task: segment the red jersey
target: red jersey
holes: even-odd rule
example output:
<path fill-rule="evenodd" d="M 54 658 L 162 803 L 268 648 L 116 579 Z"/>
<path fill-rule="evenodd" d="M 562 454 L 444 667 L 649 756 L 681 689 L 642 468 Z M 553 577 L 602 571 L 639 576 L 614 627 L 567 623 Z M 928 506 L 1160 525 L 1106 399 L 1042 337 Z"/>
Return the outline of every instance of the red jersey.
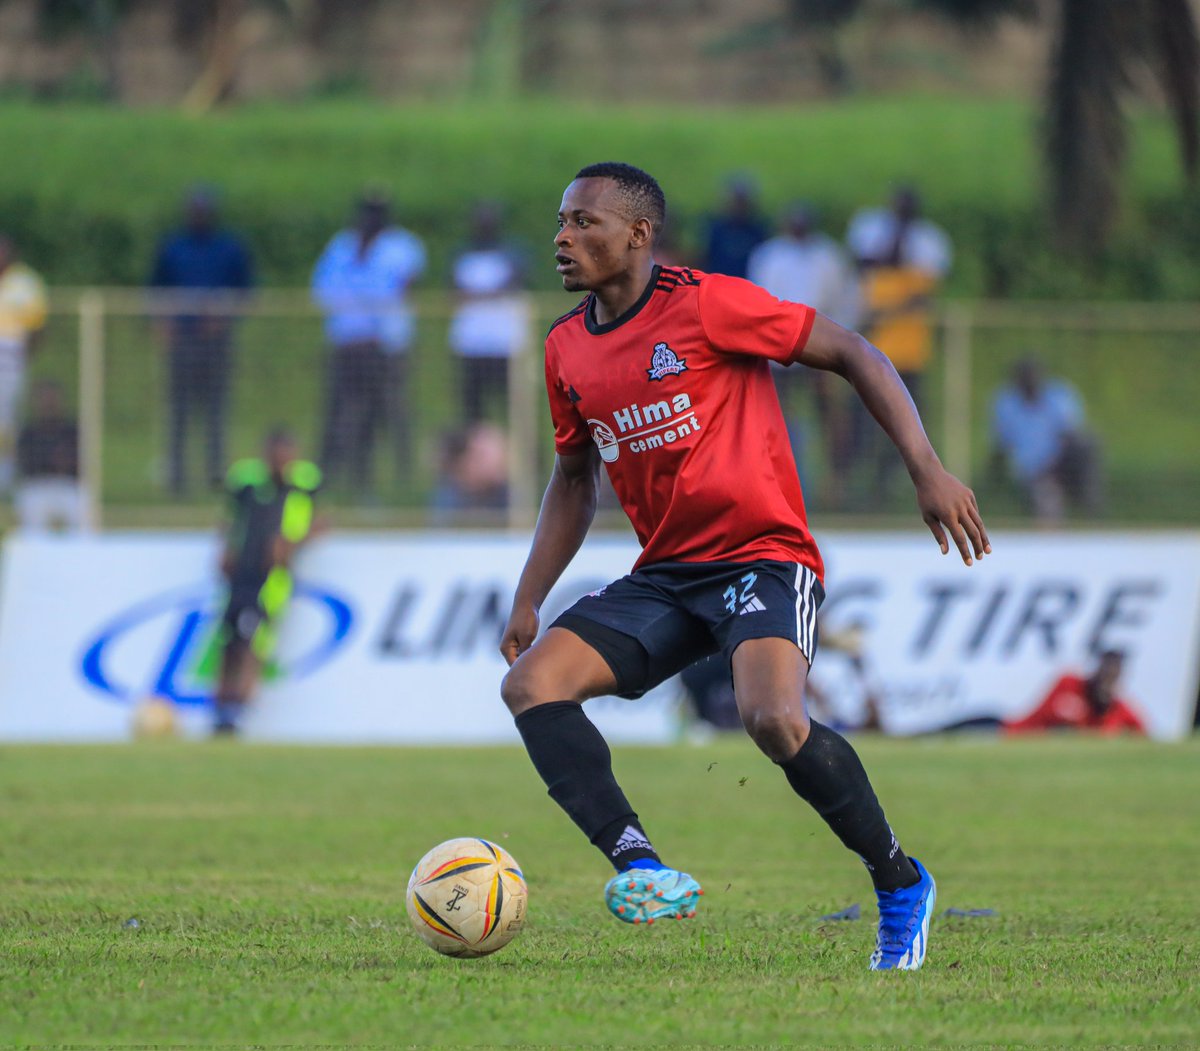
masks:
<path fill-rule="evenodd" d="M 802 563 L 823 577 L 822 560 L 808 527 L 797 469 L 768 363 L 797 361 L 816 317 L 812 307 L 781 301 L 746 280 L 687 269 L 656 267 L 644 295 L 622 317 L 602 325 L 595 322 L 592 295 L 555 323 L 546 337 L 546 381 L 558 453 L 577 453 L 594 441 L 617 494 L 643 548 L 634 568 L 662 562 L 747 561 L 769 559 Z"/>
<path fill-rule="evenodd" d="M 1087 680 L 1081 676 L 1065 675 L 1057 680 L 1041 703 L 1024 718 L 1003 723 L 1005 730 L 1011 733 L 1033 732 L 1059 728 L 1095 729 L 1105 733 L 1120 733 L 1123 729 L 1145 735 L 1145 727 L 1137 712 L 1126 702 L 1114 696 L 1103 712 L 1097 712 L 1086 697 Z"/>

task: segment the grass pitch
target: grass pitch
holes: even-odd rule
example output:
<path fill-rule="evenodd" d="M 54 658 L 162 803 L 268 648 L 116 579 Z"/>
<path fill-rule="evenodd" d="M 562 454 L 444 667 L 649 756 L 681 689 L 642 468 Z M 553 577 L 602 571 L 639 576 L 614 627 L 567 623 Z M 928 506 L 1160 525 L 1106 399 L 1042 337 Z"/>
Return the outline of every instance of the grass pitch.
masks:
<path fill-rule="evenodd" d="M 1059 739 L 1039 741 L 858 741 L 901 842 L 929 864 L 940 885 L 927 967 L 918 974 L 871 974 L 865 967 L 874 936 L 873 897 L 861 867 L 793 796 L 776 770 L 741 739 L 663 750 L 617 749 L 617 771 L 666 858 L 702 878 L 707 894 L 695 921 L 634 929 L 610 920 L 600 901 L 607 866 L 550 801 L 518 750 L 349 750 L 253 747 L 227 743 L 96 748 L 0 748 L 0 1040 L 12 1044 L 591 1044 L 1194 1044 L 1200 1033 L 1200 915 L 1195 888 L 1200 864 L 1200 745 Z M 458 835 L 483 835 L 503 842 L 523 864 L 530 886 L 530 925 L 509 948 L 481 961 L 439 958 L 417 940 L 404 916 L 403 891 L 411 865 L 435 842 Z M 864 908 L 859 922 L 821 922 L 820 917 L 858 901 Z M 946 918 L 947 908 L 996 910 L 991 918 Z"/>

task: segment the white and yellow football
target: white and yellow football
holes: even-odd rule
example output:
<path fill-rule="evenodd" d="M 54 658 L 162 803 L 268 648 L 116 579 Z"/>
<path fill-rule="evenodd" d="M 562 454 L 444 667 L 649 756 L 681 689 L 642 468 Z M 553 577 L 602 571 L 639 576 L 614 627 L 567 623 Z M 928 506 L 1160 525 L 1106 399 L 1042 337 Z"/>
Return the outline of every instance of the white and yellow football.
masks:
<path fill-rule="evenodd" d="M 157 696 L 150 696 L 138 702 L 131 712 L 130 725 L 133 738 L 140 740 L 171 738 L 177 736 L 179 728 L 176 708 L 170 700 Z"/>
<path fill-rule="evenodd" d="M 422 857 L 412 872 L 407 889 L 407 911 L 415 931 L 426 944 L 443 955 L 465 958 L 483 957 L 505 946 L 522 930 L 527 902 L 527 886 L 519 865 L 507 851 L 492 842 L 476 838 L 456 838 L 439 844 Z"/>

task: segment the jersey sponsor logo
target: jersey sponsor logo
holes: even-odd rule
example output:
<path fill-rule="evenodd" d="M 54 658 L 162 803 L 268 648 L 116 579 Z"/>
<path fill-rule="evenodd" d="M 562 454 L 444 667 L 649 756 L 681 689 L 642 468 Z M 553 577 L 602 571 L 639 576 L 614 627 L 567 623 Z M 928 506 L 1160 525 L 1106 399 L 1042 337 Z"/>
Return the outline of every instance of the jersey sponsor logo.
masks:
<path fill-rule="evenodd" d="M 597 447 L 603 462 L 610 463 L 616 461 L 620 452 L 618 440 L 611 427 L 601 421 L 589 418 L 587 422 L 591 429 L 591 436 Z"/>
<path fill-rule="evenodd" d="M 614 427 L 600 420 L 589 418 L 587 422 L 603 461 L 609 463 L 617 461 L 623 443 L 634 453 L 641 453 L 669 446 L 699 430 L 701 426 L 688 393 L 681 393 L 672 397 L 644 405 L 632 404 L 613 412 Z"/>
<path fill-rule="evenodd" d="M 666 342 L 655 343 L 652 356 L 651 367 L 647 370 L 650 381 L 661 381 L 666 375 L 677 375 L 687 370 L 686 360 L 679 358 Z"/>

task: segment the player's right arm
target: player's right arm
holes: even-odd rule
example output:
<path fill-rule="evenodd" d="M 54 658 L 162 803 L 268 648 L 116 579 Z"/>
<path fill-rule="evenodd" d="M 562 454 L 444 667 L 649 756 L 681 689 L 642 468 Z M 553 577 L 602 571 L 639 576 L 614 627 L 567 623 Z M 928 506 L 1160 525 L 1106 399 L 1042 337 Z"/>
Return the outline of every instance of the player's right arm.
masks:
<path fill-rule="evenodd" d="M 537 634 L 542 604 L 581 546 L 595 515 L 598 493 L 600 461 L 596 447 L 590 443 L 578 452 L 558 453 L 548 486 L 544 495 L 529 554 L 517 585 L 512 608 L 499 649 L 509 665 L 531 646 Z"/>

